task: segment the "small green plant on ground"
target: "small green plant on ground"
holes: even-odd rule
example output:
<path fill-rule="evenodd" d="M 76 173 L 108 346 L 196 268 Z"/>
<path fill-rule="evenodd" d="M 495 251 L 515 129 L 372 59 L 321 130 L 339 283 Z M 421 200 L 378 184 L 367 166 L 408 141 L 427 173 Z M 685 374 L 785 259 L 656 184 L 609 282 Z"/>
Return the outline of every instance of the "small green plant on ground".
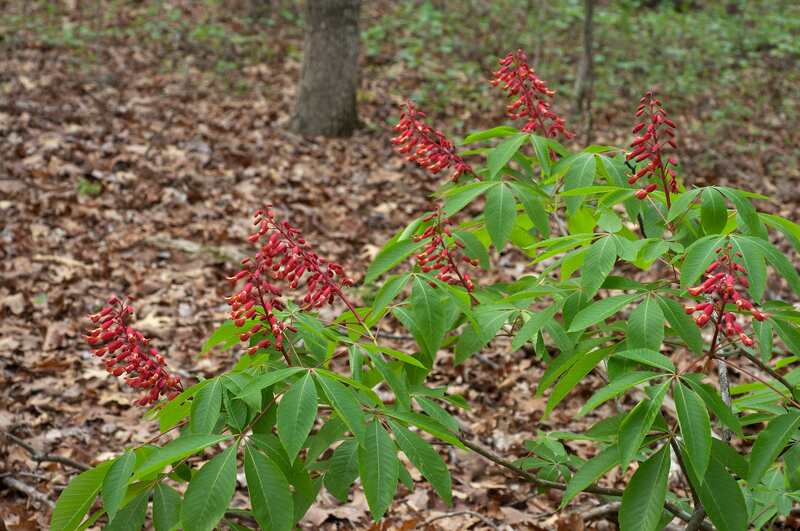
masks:
<path fill-rule="evenodd" d="M 75 477 L 60 496 L 52 517 L 53 530 L 80 529 L 106 518 L 110 526 L 142 527 L 151 503 L 154 529 L 210 530 L 223 521 L 232 528 L 292 529 L 324 488 L 343 502 L 358 478 L 375 521 L 387 514 L 400 482 L 413 490 L 414 482 L 397 453 L 402 452 L 445 502 L 451 503 L 451 480 L 446 463 L 429 439 L 472 451 L 540 488 L 562 491 L 562 509 L 582 493 L 621 501 L 618 518 L 622 530 L 657 530 L 677 519 L 691 529 L 742 530 L 766 526 L 790 512 L 800 492 L 798 368 L 787 370 L 800 356 L 800 312 L 768 290 L 779 278 L 793 296 L 800 294 L 800 277 L 788 257 L 770 241 L 776 235 L 800 250 L 800 225 L 758 211 L 752 202 L 765 196 L 727 187 L 684 188 L 678 160 L 677 127 L 654 92 L 645 93 L 635 113 L 634 139 L 627 149 L 596 145 L 572 153 L 557 140 L 573 136 L 551 103 L 554 92 L 536 75 L 522 51 L 505 55 L 491 83 L 509 96 L 508 115 L 523 126 L 504 125 L 469 135 L 464 142 L 477 147 L 461 152 L 409 102 L 392 139 L 398 151 L 433 173 L 449 173 L 450 180 L 436 193 L 437 207 L 417 217 L 388 241 L 365 274 L 365 285 L 384 279 L 370 306 L 358 306 L 348 294 L 352 282 L 340 266 L 319 256 L 298 230 L 267 207 L 256 212 L 251 240 L 257 251 L 231 279 L 230 318 L 212 334 L 202 351 L 244 343 L 244 352 L 229 371 L 186 388 L 169 371 L 164 359 L 129 322 L 134 309 L 115 296 L 93 316 L 87 339 L 110 372 L 143 392 L 139 404 L 153 406 L 146 415 L 159 422 L 161 436 Z M 528 348 L 546 368 L 535 392 L 548 395 L 544 415 L 549 415 L 593 372 L 608 382 L 580 406 L 577 416 L 592 415 L 599 420 L 583 433 L 550 432 L 525 443 L 530 454 L 511 463 L 463 434 L 451 410 L 469 407 L 465 400 L 427 382 L 444 350 L 460 365 L 500 336 L 510 336 L 512 349 Z M 530 259 L 526 273 L 511 281 L 490 283 L 479 272 L 491 267 L 492 255 L 513 247 Z M 382 343 L 375 329 L 389 319 L 413 335 L 417 349 L 408 353 Z M 239 470 L 246 478 L 249 506 L 231 507 Z M 595 453 L 586 461 L 566 450 L 568 442 L 589 441 Z M 323 321 L 317 309 L 338 304 L 346 308 L 334 320 Z M 669 482 L 671 460 L 678 462 L 685 487 Z M 603 482 L 613 469 L 619 469 L 622 489 Z"/>

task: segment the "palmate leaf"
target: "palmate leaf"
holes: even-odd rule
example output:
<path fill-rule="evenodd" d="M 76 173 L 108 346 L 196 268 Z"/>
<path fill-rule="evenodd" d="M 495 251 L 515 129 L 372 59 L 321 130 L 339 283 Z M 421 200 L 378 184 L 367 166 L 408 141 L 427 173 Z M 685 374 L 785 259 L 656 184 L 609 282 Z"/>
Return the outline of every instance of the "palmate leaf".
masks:
<path fill-rule="evenodd" d="M 683 381 L 690 386 L 705 403 L 708 408 L 713 411 L 717 418 L 724 424 L 740 437 L 743 437 L 742 427 L 738 419 L 731 410 L 730 406 L 726 405 L 722 400 L 717 390 L 708 384 L 701 384 L 693 381 L 690 377 Z"/>
<path fill-rule="evenodd" d="M 670 464 L 670 444 L 664 444 L 661 449 L 656 452 L 646 461 L 642 463 L 632 477 L 624 492 L 619 513 L 620 531 L 656 531 L 660 522 L 667 491 L 667 483 Z"/>
<path fill-rule="evenodd" d="M 373 261 L 368 268 L 365 277 L 364 282 L 368 284 L 372 282 L 404 260 L 413 254 L 416 250 L 422 246 L 424 242 L 417 242 L 413 239 L 407 239 L 403 240 L 390 242 L 378 253 Z"/>
<path fill-rule="evenodd" d="M 562 167 L 566 166 L 566 171 L 564 175 L 564 191 L 568 191 L 574 189 L 588 186 L 592 184 L 594 180 L 596 171 L 596 159 L 595 155 L 591 153 L 583 152 L 559 161 L 553 171 L 558 172 L 563 171 Z M 583 200 L 583 196 L 569 197 L 565 199 L 568 214 L 574 213 L 581 204 Z"/>

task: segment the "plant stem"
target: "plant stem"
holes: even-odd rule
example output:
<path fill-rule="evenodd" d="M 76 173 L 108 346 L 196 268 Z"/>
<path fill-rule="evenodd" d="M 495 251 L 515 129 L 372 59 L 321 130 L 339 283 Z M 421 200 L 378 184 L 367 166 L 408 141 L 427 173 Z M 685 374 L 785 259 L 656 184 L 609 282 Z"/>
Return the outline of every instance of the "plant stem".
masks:
<path fill-rule="evenodd" d="M 467 447 L 484 458 L 513 472 L 528 482 L 536 486 L 550 488 L 558 490 L 565 490 L 567 486 L 562 483 L 541 479 L 530 473 L 516 466 L 511 462 L 476 444 L 468 440 L 462 436 L 458 436 L 459 440 Z M 600 487 L 595 485 L 591 485 L 582 491 L 601 496 L 607 496 L 622 497 L 623 491 L 619 489 Z M 667 511 L 685 522 L 689 522 L 693 516 L 670 502 L 665 502 L 664 507 Z M 713 527 L 701 521 L 700 528 L 709 531 L 713 531 Z"/>
<path fill-rule="evenodd" d="M 767 373 L 789 390 L 790 394 L 793 394 L 794 386 L 781 375 L 771 367 L 755 356 L 740 347 L 739 352 L 765 372 Z"/>
<path fill-rule="evenodd" d="M 721 361 L 717 359 L 717 366 L 720 384 L 720 391 L 723 402 L 730 408 L 731 404 L 731 399 L 727 366 Z M 723 440 L 726 442 L 730 442 L 733 434 L 729 428 L 725 427 L 723 429 Z"/>

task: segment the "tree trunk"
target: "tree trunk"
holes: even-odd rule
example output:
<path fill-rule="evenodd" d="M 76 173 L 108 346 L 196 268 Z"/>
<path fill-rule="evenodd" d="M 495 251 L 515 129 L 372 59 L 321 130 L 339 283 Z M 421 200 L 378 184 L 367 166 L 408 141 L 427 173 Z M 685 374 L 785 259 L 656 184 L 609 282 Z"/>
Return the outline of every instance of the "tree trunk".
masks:
<path fill-rule="evenodd" d="M 360 0 L 306 0 L 305 11 L 306 30 L 304 48 L 304 56 L 296 106 L 292 122 L 292 130 L 304 135 L 337 137 L 350 136 L 358 123 L 356 104 L 356 92 L 358 84 L 358 63 L 359 33 L 358 24 Z"/>

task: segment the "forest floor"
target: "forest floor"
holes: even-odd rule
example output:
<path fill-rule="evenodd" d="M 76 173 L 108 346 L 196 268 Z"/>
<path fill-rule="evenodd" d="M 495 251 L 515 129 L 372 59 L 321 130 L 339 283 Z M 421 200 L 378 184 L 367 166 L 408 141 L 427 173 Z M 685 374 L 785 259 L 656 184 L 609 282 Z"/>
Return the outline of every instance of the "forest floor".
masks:
<path fill-rule="evenodd" d="M 390 63 L 366 63 L 359 111 L 366 126 L 346 140 L 304 139 L 286 131 L 300 65 L 295 54 L 279 54 L 236 71 L 240 81 L 260 90 L 239 91 L 202 67 L 208 50 L 181 42 L 168 50 L 183 57 L 183 69 L 163 69 L 164 42 L 146 43 L 127 37 L 110 38 L 92 52 L 99 58 L 87 65 L 66 48 L 51 44 L 32 31 L 5 40 L 0 72 L 0 429 L 40 451 L 90 465 L 153 437 L 158 425 L 142 421 L 142 409 L 132 405 L 135 395 L 104 371 L 82 340 L 87 316 L 114 292 L 134 298 L 140 327 L 189 383 L 233 365 L 236 351 L 197 357 L 206 336 L 226 318 L 227 276 L 236 270 L 237 259 L 251 251 L 247 238 L 252 211 L 269 202 L 282 217 L 301 227 L 322 256 L 337 260 L 358 281 L 384 240 L 425 208 L 438 181 L 393 154 L 387 123 L 398 114 L 400 99 L 385 96 L 395 83 L 414 83 Z M 456 450 L 448 456 L 454 478 L 455 508 L 446 508 L 422 481 L 412 493 L 403 488 L 381 527 L 395 529 L 432 528 L 611 529 L 614 525 L 602 517 L 583 519 L 598 500 L 580 496 L 567 513 L 555 514 L 557 495 L 541 494 L 476 457 Z M 509 457 L 523 455 L 522 441 L 534 436 L 539 428 L 580 430 L 572 416 L 593 382 L 581 385 L 548 420 L 540 419 L 544 399 L 534 396 L 535 383 L 544 369 L 538 360 L 500 344 L 486 348 L 484 362 L 474 359 L 457 368 L 443 363 L 436 378 L 467 397 L 473 409 L 461 417 L 465 426 L 482 443 Z M 8 530 L 48 528 L 50 506 L 76 470 L 59 462 L 36 461 L 24 446 L 0 436 L 0 515 Z M 367 528 L 370 524 L 364 495 L 357 491 L 344 506 L 324 493 L 302 523 L 303 528 Z M 626 137 L 629 108 L 607 109 L 594 121 L 599 141 L 621 145 Z M 482 128 L 501 118 L 504 103 L 498 94 L 494 116 L 459 114 L 469 128 Z M 752 163 L 721 144 L 717 167 L 750 168 Z M 797 203 L 790 200 L 761 206 L 798 221 Z M 274 36 L 287 48 L 301 46 L 297 29 Z M 749 189 L 742 170 L 725 174 L 727 182 Z M 712 165 L 689 184 L 705 182 L 714 175 Z M 701 138 L 687 139 L 695 154 L 704 151 Z M 35 500 L 20 490 L 19 483 L 42 495 Z M 511 269 L 518 265 L 501 257 L 500 266 Z M 581 445 L 570 443 L 570 451 L 581 452 Z"/>

